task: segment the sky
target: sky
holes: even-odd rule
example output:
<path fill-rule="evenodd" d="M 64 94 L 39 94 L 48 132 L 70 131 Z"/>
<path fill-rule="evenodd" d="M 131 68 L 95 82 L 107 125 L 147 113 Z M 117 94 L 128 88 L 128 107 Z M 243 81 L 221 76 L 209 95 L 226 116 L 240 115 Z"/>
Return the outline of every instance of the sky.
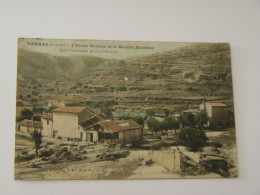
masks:
<path fill-rule="evenodd" d="M 133 57 L 149 55 L 154 53 L 171 51 L 178 48 L 190 45 L 195 43 L 173 42 L 153 42 L 131 41 L 115 41 L 111 40 L 107 41 L 99 40 L 89 40 L 55 39 L 45 39 L 19 38 L 18 43 L 18 47 L 24 49 L 37 52 L 41 52 L 50 54 L 55 55 L 65 56 L 70 55 L 87 55 L 96 56 L 104 58 L 119 59 L 123 59 Z"/>

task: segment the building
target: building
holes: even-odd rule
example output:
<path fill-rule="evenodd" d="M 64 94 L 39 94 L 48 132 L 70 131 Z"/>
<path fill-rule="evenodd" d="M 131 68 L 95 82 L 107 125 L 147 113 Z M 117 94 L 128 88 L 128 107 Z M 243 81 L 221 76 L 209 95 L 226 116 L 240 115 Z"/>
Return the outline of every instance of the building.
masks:
<path fill-rule="evenodd" d="M 228 116 L 227 105 L 219 102 L 205 102 L 200 105 L 200 110 L 204 110 L 208 113 L 207 114 L 209 120 L 209 124 L 207 125 L 225 126 L 228 122 Z"/>
<path fill-rule="evenodd" d="M 70 139 L 77 139 L 86 140 L 86 133 L 83 129 L 83 127 L 79 124 L 81 124 L 86 121 L 93 117 L 95 114 L 94 112 L 87 108 L 79 106 L 62 106 L 64 107 L 60 107 L 53 110 L 52 123 L 52 137 L 58 137 Z"/>
<path fill-rule="evenodd" d="M 183 113 L 191 113 L 195 115 L 200 111 L 199 109 L 195 109 L 189 108 L 191 109 L 184 110 Z"/>
<path fill-rule="evenodd" d="M 108 120 L 99 122 L 98 131 L 98 140 L 101 142 L 111 144 L 126 144 L 134 142 L 142 139 L 143 133 L 142 126 L 136 122 L 130 119 L 126 120 Z"/>
<path fill-rule="evenodd" d="M 134 142 L 142 139 L 143 131 L 141 125 L 130 119 L 126 120 L 107 120 L 107 117 L 101 113 L 97 113 L 90 109 L 86 107 L 74 106 L 66 106 L 57 108 L 51 113 L 46 113 L 42 115 L 42 127 L 43 125 L 42 135 L 47 137 L 71 139 L 75 139 L 87 142 L 101 142 L 111 144 L 126 144 Z"/>
<path fill-rule="evenodd" d="M 22 114 L 21 114 L 23 110 L 27 109 L 28 110 L 33 111 L 33 104 L 32 104 L 29 102 L 25 101 L 21 99 L 17 99 L 16 102 L 16 119 L 19 120 L 19 118 L 22 118 Z"/>
<path fill-rule="evenodd" d="M 54 100 L 55 101 L 49 101 L 47 105 L 47 107 L 58 107 L 56 108 L 63 106 L 64 106 L 66 105 L 62 102 Z"/>
<path fill-rule="evenodd" d="M 42 126 L 43 128 L 42 135 L 48 137 L 53 137 L 53 113 L 44 113 L 41 118 Z"/>
<path fill-rule="evenodd" d="M 34 133 L 32 132 L 36 131 L 40 133 L 42 130 L 42 122 L 40 121 L 36 121 L 25 119 L 24 120 L 17 123 L 17 131 L 28 134 Z"/>

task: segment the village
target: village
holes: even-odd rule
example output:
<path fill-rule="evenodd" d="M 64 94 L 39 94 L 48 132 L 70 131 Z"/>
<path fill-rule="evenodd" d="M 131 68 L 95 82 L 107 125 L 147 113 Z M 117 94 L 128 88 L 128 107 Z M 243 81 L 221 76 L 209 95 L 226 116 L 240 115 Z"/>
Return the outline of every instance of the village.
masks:
<path fill-rule="evenodd" d="M 16 130 L 16 177 L 20 179 L 57 179 L 64 178 L 87 179 L 126 178 L 130 179 L 143 178 L 157 178 L 222 177 L 236 177 L 237 168 L 233 156 L 237 155 L 234 146 L 235 142 L 233 138 L 234 130 L 233 122 L 230 118 L 230 109 L 228 105 L 219 101 L 208 101 L 202 100 L 200 104 L 191 104 L 179 107 L 174 110 L 160 109 L 140 109 L 136 116 L 126 111 L 122 115 L 122 106 L 118 105 L 116 101 L 104 103 L 105 107 L 93 107 L 93 102 L 65 102 L 57 100 L 48 100 L 44 108 L 22 99 L 17 99 L 16 104 L 17 109 L 16 116 L 17 121 Z"/>

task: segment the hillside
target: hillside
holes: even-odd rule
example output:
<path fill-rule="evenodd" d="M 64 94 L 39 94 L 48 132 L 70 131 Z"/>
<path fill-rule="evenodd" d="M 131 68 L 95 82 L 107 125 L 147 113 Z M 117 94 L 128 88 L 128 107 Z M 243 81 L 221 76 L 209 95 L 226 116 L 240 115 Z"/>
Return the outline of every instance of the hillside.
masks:
<path fill-rule="evenodd" d="M 52 83 L 56 81 L 66 82 L 67 81 L 72 81 L 76 79 L 94 74 L 106 71 L 111 68 L 115 65 L 114 60 L 110 60 L 102 58 L 91 56 L 57 56 L 49 54 L 19 49 L 18 52 L 18 68 L 17 66 L 18 84 L 21 85 L 27 85 L 45 84 Z"/>
<path fill-rule="evenodd" d="M 127 86 L 130 91 L 137 89 L 141 93 L 149 94 L 150 93 L 163 95 L 165 94 L 176 96 L 192 96 L 196 95 L 203 96 L 221 96 L 232 97 L 232 81 L 231 72 L 230 49 L 228 44 L 199 43 L 168 52 L 155 54 L 135 60 L 129 62 L 123 65 L 121 65 L 110 71 L 97 76 L 89 81 L 87 82 L 94 85 L 123 86 Z"/>

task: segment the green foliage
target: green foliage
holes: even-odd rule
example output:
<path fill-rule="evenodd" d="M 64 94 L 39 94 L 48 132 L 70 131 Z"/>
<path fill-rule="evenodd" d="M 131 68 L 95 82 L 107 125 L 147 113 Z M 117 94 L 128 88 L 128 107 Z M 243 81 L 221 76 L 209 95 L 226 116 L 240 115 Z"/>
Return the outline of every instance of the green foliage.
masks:
<path fill-rule="evenodd" d="M 33 139 L 35 143 L 35 147 L 36 151 L 34 152 L 36 152 L 36 156 L 38 156 L 38 151 L 40 144 L 41 146 L 42 141 L 42 137 L 41 133 L 35 130 L 31 135 L 32 135 L 32 139 Z"/>
<path fill-rule="evenodd" d="M 129 156 L 130 152 L 130 151 L 127 150 L 122 153 L 115 153 L 106 155 L 105 158 L 108 159 L 115 160 L 116 159 L 125 158 Z"/>
<path fill-rule="evenodd" d="M 55 89 L 53 88 L 50 88 L 46 89 L 46 92 L 54 92 Z"/>
<path fill-rule="evenodd" d="M 153 150 L 157 150 L 166 149 L 172 146 L 171 145 L 170 143 L 160 142 L 158 143 L 157 143 L 151 146 L 152 151 Z"/>
<path fill-rule="evenodd" d="M 111 109 L 107 106 L 102 107 L 100 108 L 102 113 L 104 113 L 107 117 L 112 118 L 113 116 Z"/>
<path fill-rule="evenodd" d="M 179 141 L 191 151 L 196 152 L 201 150 L 206 144 L 208 139 L 206 136 L 204 131 L 196 128 L 194 128 L 188 127 L 190 128 L 185 128 L 180 131 L 179 136 Z"/>
<path fill-rule="evenodd" d="M 160 124 L 160 123 L 156 118 L 152 117 L 147 121 L 147 122 L 149 129 L 153 131 L 155 133 L 159 132 L 161 127 Z"/>
<path fill-rule="evenodd" d="M 34 155 L 32 154 L 28 156 L 18 155 L 15 159 L 15 163 L 24 162 L 25 161 L 29 161 L 33 159 L 34 159 Z"/>
<path fill-rule="evenodd" d="M 45 108 L 41 107 L 35 107 L 37 108 L 33 108 L 33 112 L 43 113 L 45 110 Z"/>
<path fill-rule="evenodd" d="M 180 115 L 178 120 L 180 121 L 178 122 L 182 124 L 182 128 L 186 127 L 184 126 L 191 127 L 195 127 L 196 123 L 195 125 L 195 115 L 189 112 L 187 113 L 183 113 Z"/>
<path fill-rule="evenodd" d="M 64 156 L 70 156 L 71 154 L 70 150 L 69 152 L 68 149 L 69 148 L 65 147 L 64 148 L 56 152 L 55 155 L 56 157 L 60 157 L 63 153 Z"/>
<path fill-rule="evenodd" d="M 149 117 L 155 116 L 155 111 L 150 109 L 148 109 L 144 112 L 146 112 L 146 116 Z"/>
<path fill-rule="evenodd" d="M 96 92 L 103 92 L 107 91 L 107 88 L 105 87 L 98 87 L 94 90 L 96 90 Z"/>
<path fill-rule="evenodd" d="M 137 141 L 133 143 L 132 142 L 131 148 L 142 148 L 140 147 L 144 144 L 150 143 L 146 140 L 145 139 Z"/>
<path fill-rule="evenodd" d="M 54 154 L 56 152 L 52 149 L 48 149 L 50 150 L 44 150 L 39 153 L 39 157 L 48 157 Z"/>
<path fill-rule="evenodd" d="M 124 86 L 118 86 L 116 89 L 116 91 L 127 91 L 127 88 Z"/>
<path fill-rule="evenodd" d="M 195 115 L 195 119 L 194 119 L 196 124 L 198 127 L 202 127 L 203 128 L 205 124 L 207 124 L 208 121 L 207 116 L 207 112 L 203 110 L 199 112 Z"/>
<path fill-rule="evenodd" d="M 40 93 L 38 91 L 32 91 L 32 95 L 36 96 Z"/>
<path fill-rule="evenodd" d="M 137 116 L 133 116 L 130 118 L 139 124 L 143 126 L 144 126 L 144 118 L 142 116 L 138 115 Z"/>
<path fill-rule="evenodd" d="M 179 127 L 180 129 L 179 124 L 179 123 L 176 119 L 168 117 L 168 118 L 165 119 L 166 127 L 166 131 L 169 130 L 174 129 L 175 131 L 176 134 L 176 131 Z"/>
<path fill-rule="evenodd" d="M 228 177 L 229 175 L 229 169 L 231 168 L 228 163 L 224 160 L 218 159 L 214 160 L 207 160 L 203 161 L 202 166 L 203 164 L 203 166 L 207 172 L 213 172 L 218 174 L 224 177 Z"/>
<path fill-rule="evenodd" d="M 28 109 L 23 109 L 25 110 L 22 110 L 21 114 L 23 118 L 27 119 L 31 119 L 33 115 L 33 112 L 32 111 Z"/>

